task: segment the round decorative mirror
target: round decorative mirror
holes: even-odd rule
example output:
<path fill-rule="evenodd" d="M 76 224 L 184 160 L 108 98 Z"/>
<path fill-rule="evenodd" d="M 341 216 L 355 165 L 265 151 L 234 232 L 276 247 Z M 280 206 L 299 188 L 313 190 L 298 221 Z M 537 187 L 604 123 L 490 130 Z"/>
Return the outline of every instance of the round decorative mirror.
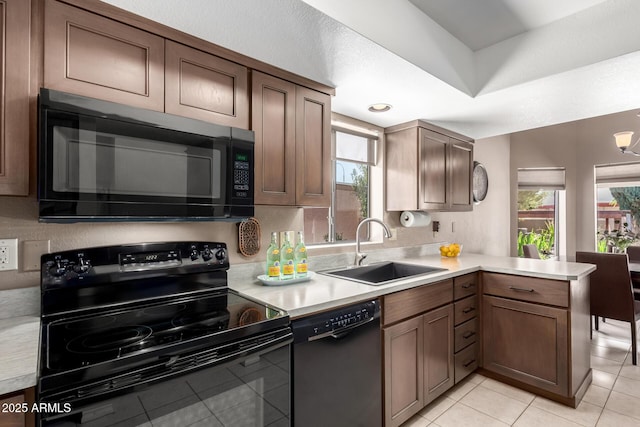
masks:
<path fill-rule="evenodd" d="M 475 203 L 477 204 L 485 199 L 488 189 L 488 176 L 485 167 L 480 163 L 474 160 L 473 173 L 473 198 Z"/>

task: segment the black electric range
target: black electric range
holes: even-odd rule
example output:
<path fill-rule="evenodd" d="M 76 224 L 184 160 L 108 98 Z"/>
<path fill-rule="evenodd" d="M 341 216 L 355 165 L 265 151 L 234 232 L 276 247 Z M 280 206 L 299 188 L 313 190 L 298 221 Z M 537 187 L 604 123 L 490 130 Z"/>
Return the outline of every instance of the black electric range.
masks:
<path fill-rule="evenodd" d="M 161 406 L 167 413 L 143 405 L 133 416 L 112 402 L 127 397 L 143 394 L 170 381 L 188 384 L 194 374 L 201 379 L 209 376 L 213 384 L 232 373 L 224 393 L 252 384 L 251 370 L 240 369 L 256 362 L 258 368 L 268 367 L 264 377 L 286 378 L 288 388 L 289 345 L 292 339 L 288 315 L 280 310 L 243 296 L 227 287 L 228 252 L 225 243 L 207 242 L 170 242 L 90 248 L 44 255 L 42 259 L 42 327 L 38 402 L 52 403 L 53 410 L 38 416 L 40 425 L 91 425 L 99 420 L 102 425 L 121 425 L 122 419 L 130 419 L 132 425 L 182 413 L 186 408 L 175 409 L 176 401 Z M 285 426 L 289 419 L 289 403 L 281 401 L 285 393 L 278 384 L 279 398 L 266 398 L 270 391 L 261 386 L 252 388 L 255 395 L 254 425 L 265 425 L 281 418 Z M 194 398 L 202 404 L 191 416 L 231 425 L 237 421 L 219 414 L 219 407 L 209 402 L 216 397 L 189 383 Z"/>

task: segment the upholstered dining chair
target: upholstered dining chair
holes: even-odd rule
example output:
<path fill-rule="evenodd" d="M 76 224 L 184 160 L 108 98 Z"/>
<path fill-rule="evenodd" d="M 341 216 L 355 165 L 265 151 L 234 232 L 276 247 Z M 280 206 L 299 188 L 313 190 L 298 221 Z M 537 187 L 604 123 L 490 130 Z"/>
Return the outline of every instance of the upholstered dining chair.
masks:
<path fill-rule="evenodd" d="M 534 244 L 526 244 L 524 245 L 523 246 L 523 253 L 525 258 L 541 259 L 536 245 Z"/>
<path fill-rule="evenodd" d="M 597 268 L 590 276 L 590 314 L 595 317 L 595 329 L 598 330 L 598 317 L 630 322 L 632 349 L 632 365 L 637 365 L 636 321 L 640 318 L 640 301 L 635 301 L 629 271 L 627 254 L 584 252 L 576 252 L 576 262 L 595 264 Z"/>
<path fill-rule="evenodd" d="M 626 251 L 629 259 L 629 263 L 640 263 L 640 246 L 629 246 Z M 631 276 L 632 280 L 632 283 L 634 291 L 634 296 L 636 300 L 640 300 L 640 278 L 637 273 L 632 272 Z"/>
<path fill-rule="evenodd" d="M 630 262 L 636 262 L 640 263 L 640 246 L 629 246 L 626 251 Z"/>

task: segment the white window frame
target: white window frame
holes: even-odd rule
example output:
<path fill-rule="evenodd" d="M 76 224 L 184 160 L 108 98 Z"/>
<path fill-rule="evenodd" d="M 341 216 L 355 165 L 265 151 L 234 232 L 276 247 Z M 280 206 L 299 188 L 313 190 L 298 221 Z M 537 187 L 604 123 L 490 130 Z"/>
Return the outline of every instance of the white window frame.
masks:
<path fill-rule="evenodd" d="M 347 159 L 336 158 L 336 132 L 341 132 L 367 138 L 369 145 L 369 161 L 365 164 L 369 164 L 369 187 L 368 210 L 369 216 L 383 220 L 383 170 L 382 163 L 379 159 L 380 141 L 383 130 L 365 122 L 337 114 L 332 112 L 332 120 L 331 139 L 332 143 L 331 152 L 331 204 L 329 208 L 328 227 L 328 242 L 318 243 L 313 243 L 306 245 L 318 248 L 324 247 L 351 246 L 355 245 L 354 241 L 341 242 L 335 240 L 335 225 L 334 221 L 335 215 L 336 187 L 337 183 L 336 174 L 336 160 L 343 160 L 355 163 L 365 163 Z M 382 229 L 378 227 L 367 228 L 367 238 L 361 230 L 361 244 L 381 243 L 383 239 Z"/>

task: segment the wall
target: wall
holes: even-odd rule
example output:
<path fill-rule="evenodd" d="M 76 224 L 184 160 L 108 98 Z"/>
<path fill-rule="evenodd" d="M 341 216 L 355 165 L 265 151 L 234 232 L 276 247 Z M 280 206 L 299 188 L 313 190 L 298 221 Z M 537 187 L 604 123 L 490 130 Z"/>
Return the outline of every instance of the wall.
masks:
<path fill-rule="evenodd" d="M 638 161 L 635 157 L 621 154 L 614 145 L 613 133 L 624 130 L 640 131 L 640 120 L 636 117 L 637 111 L 628 111 L 569 123 L 511 134 L 511 170 L 514 174 L 517 168 L 554 166 L 566 168 L 567 243 L 566 251 L 568 259 L 574 259 L 576 250 L 595 251 L 595 228 L 594 165 Z M 517 220 L 517 207 L 513 203 L 511 215 L 511 235 L 515 235 Z M 511 192 L 512 198 L 516 197 L 517 187 L 517 180 L 513 178 Z"/>
<path fill-rule="evenodd" d="M 529 131 L 516 133 L 511 135 L 511 169 L 514 175 L 511 184 L 511 196 L 514 202 L 511 208 L 511 223 L 510 230 L 512 254 L 516 254 L 517 214 L 517 168 L 546 167 L 565 167 L 567 211 L 566 218 L 575 218 L 577 214 L 576 193 L 577 159 L 575 155 L 576 149 L 578 122 L 572 122 L 566 124 L 542 128 Z M 575 254 L 576 221 L 566 221 L 566 248 L 560 248 L 560 255 L 569 254 Z"/>
<path fill-rule="evenodd" d="M 484 165 L 488 175 L 489 188 L 485 200 L 475 205 L 472 213 L 459 212 L 455 213 L 442 213 L 434 214 L 433 219 L 441 221 L 442 238 L 448 241 L 458 241 L 464 244 L 463 251 L 499 256 L 510 256 L 510 237 L 508 225 L 510 221 L 510 204 L 512 199 L 510 193 L 510 176 L 509 169 L 504 166 L 509 163 L 510 153 L 510 137 L 507 135 L 477 140 L 474 149 L 474 159 Z M 451 223 L 455 220 L 455 232 L 451 232 Z"/>
<path fill-rule="evenodd" d="M 440 221 L 440 232 L 433 234 L 431 226 L 419 228 L 404 228 L 400 226 L 399 212 L 385 213 L 385 220 L 391 227 L 398 227 L 398 240 L 407 246 L 443 241 L 454 242 L 461 242 L 464 246 L 463 251 L 499 256 L 510 256 L 509 238 L 510 204 L 509 168 L 504 166 L 509 164 L 510 152 L 509 135 L 476 140 L 474 148 L 474 158 L 485 166 L 488 175 L 489 187 L 486 199 L 473 207 L 473 212 L 436 212 L 431 214 L 433 221 Z"/>

